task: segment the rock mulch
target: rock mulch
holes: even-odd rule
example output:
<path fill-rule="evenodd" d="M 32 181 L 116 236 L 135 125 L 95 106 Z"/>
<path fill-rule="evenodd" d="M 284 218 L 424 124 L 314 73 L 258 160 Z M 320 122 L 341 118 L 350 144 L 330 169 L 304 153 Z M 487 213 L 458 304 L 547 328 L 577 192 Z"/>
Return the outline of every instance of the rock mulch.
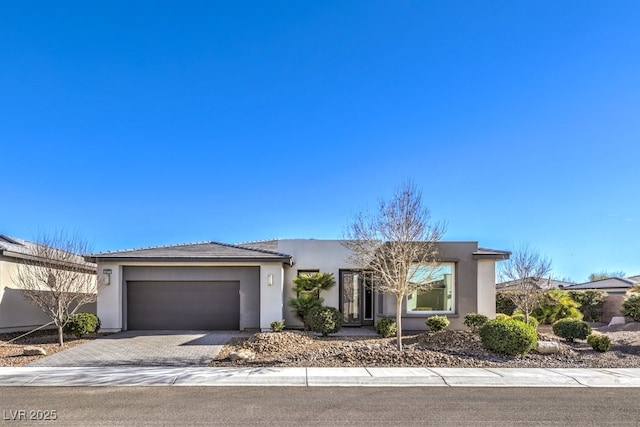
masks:
<path fill-rule="evenodd" d="M 509 356 L 492 353 L 482 347 L 479 337 L 471 332 L 448 330 L 440 332 L 427 332 L 403 336 L 404 352 L 396 350 L 395 338 L 367 337 L 331 337 L 321 338 L 309 333 L 293 331 L 255 333 L 251 338 L 233 338 L 209 365 L 217 367 L 244 366 L 257 367 L 410 367 L 458 367 L 463 368 L 484 367 L 545 368 L 610 368 L 631 367 L 640 368 L 640 333 L 637 325 L 631 327 L 609 328 L 603 326 L 594 329 L 609 336 L 612 342 L 612 349 L 606 353 L 595 352 L 584 340 L 569 344 L 543 330 L 538 332 L 539 340 L 557 342 L 560 350 L 553 354 L 541 354 L 534 351 L 524 356 Z M 248 349 L 256 355 L 250 360 L 231 360 L 229 355 Z"/>

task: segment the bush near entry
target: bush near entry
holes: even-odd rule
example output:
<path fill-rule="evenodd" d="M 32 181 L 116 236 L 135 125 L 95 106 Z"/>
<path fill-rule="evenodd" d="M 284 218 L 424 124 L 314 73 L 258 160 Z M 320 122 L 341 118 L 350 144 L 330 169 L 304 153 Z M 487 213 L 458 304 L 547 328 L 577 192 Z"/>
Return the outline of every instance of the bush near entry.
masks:
<path fill-rule="evenodd" d="M 446 329 L 450 322 L 446 316 L 435 315 L 426 319 L 425 324 L 429 327 L 431 331 L 436 332 L 442 331 Z"/>
<path fill-rule="evenodd" d="M 581 320 L 567 318 L 565 319 L 561 319 L 553 323 L 552 327 L 554 334 L 572 343 L 576 339 L 586 339 L 592 331 L 590 326 L 585 322 Z"/>
<path fill-rule="evenodd" d="M 328 334 L 337 332 L 341 329 L 343 321 L 342 315 L 335 307 L 315 307 L 309 312 L 308 317 L 309 325 L 312 331 L 320 333 L 324 336 L 327 336 Z"/>
<path fill-rule="evenodd" d="M 483 346 L 492 351 L 509 355 L 525 354 L 537 346 L 537 333 L 534 327 L 523 322 L 508 318 L 498 318 L 487 321 L 480 329 L 480 337 Z"/>
<path fill-rule="evenodd" d="M 389 318 L 382 318 L 377 322 L 376 327 L 376 332 L 380 335 L 384 337 L 389 337 L 397 335 L 397 326 L 395 321 Z"/>
<path fill-rule="evenodd" d="M 468 327 L 472 332 L 477 333 L 482 326 L 489 320 L 487 316 L 481 314 L 475 313 L 468 313 L 464 318 L 464 325 Z"/>

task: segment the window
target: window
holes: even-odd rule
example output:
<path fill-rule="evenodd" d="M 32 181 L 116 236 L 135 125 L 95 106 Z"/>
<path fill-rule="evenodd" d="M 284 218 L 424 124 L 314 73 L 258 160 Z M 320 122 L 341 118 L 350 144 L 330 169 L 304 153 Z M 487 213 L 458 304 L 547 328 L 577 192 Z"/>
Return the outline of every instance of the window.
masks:
<path fill-rule="evenodd" d="M 428 312 L 447 313 L 454 313 L 455 267 L 455 263 L 443 263 L 435 266 L 427 265 L 417 265 L 413 271 L 413 276 L 416 281 L 423 281 L 431 285 L 430 289 L 423 291 L 417 291 L 407 296 L 407 313 L 424 313 Z"/>

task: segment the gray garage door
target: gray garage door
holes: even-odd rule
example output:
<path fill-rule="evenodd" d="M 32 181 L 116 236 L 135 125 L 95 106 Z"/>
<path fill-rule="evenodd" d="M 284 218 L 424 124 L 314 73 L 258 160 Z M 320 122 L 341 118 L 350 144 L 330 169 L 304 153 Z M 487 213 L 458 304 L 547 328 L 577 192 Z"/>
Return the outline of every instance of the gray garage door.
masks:
<path fill-rule="evenodd" d="M 164 281 L 129 281 L 127 285 L 127 329 L 132 330 L 238 330 L 240 314 L 239 281 L 194 281 L 186 282 Z"/>

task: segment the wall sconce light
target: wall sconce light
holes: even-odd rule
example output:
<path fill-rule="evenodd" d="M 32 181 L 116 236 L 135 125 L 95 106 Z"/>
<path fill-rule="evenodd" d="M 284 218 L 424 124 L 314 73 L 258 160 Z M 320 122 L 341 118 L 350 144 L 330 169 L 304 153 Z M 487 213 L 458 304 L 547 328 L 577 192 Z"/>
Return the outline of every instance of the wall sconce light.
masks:
<path fill-rule="evenodd" d="M 102 272 L 105 277 L 105 285 L 109 286 L 111 283 L 110 276 L 111 278 L 112 270 L 110 269 L 103 269 Z"/>
<path fill-rule="evenodd" d="M 267 282 L 268 286 L 273 286 L 273 274 L 268 274 L 267 278 Z"/>

